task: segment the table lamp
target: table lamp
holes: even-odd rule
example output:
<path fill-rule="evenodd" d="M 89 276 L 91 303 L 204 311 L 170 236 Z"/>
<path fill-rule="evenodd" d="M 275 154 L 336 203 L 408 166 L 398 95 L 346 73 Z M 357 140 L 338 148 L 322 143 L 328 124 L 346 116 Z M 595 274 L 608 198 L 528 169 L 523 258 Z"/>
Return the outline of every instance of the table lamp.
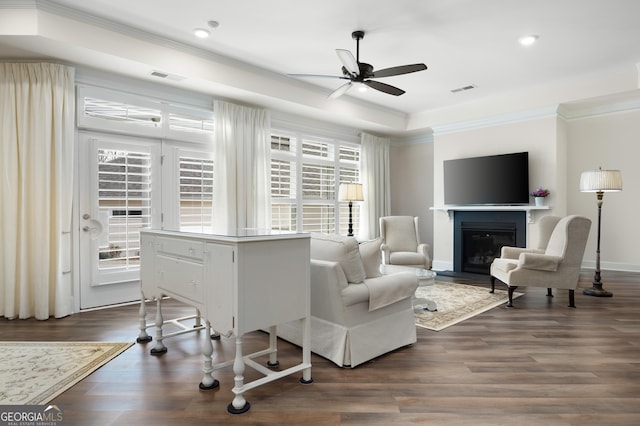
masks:
<path fill-rule="evenodd" d="M 349 213 L 348 232 L 347 236 L 353 236 L 352 205 L 353 201 L 362 201 L 365 199 L 363 197 L 362 184 L 358 183 L 341 183 L 339 187 L 339 201 L 349 201 Z"/>

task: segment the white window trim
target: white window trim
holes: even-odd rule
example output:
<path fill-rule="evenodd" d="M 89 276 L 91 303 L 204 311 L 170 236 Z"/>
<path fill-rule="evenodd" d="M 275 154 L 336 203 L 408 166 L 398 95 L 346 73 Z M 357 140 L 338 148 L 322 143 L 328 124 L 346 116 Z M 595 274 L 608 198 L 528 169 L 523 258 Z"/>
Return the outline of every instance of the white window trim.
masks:
<path fill-rule="evenodd" d="M 299 144 L 304 140 L 322 143 L 334 144 L 333 159 L 308 156 L 304 155 L 300 146 L 296 147 L 296 152 L 292 153 L 272 151 L 272 159 L 288 161 L 295 161 L 297 166 L 296 175 L 296 190 L 295 199 L 287 198 L 272 198 L 272 203 L 283 204 L 291 204 L 296 206 L 296 232 L 303 232 L 303 205 L 324 205 L 333 206 L 334 212 L 334 232 L 339 233 L 341 220 L 340 214 L 342 202 L 339 201 L 337 195 L 340 182 L 340 170 L 344 163 L 339 160 L 340 147 L 348 147 L 360 149 L 360 144 L 341 139 L 336 137 L 326 136 L 316 134 L 312 131 L 290 130 L 274 127 L 272 127 L 271 135 L 275 135 L 287 137 Z M 302 196 L 302 172 L 301 167 L 305 162 L 313 164 L 334 166 L 335 197 L 334 200 L 304 200 Z M 357 164 L 358 173 L 361 174 L 360 164 Z"/>
<path fill-rule="evenodd" d="M 120 91 L 85 85 L 77 85 L 77 125 L 78 129 L 96 130 L 106 132 L 165 139 L 170 139 L 198 143 L 213 143 L 213 133 L 205 133 L 173 130 L 169 126 L 169 114 L 174 114 L 200 118 L 204 120 L 214 120 L 214 113 L 212 108 L 208 109 L 184 105 Z M 117 101 L 160 111 L 161 121 L 157 127 L 146 127 L 133 125 L 127 122 L 120 122 L 113 120 L 106 120 L 84 115 L 86 97 Z"/>

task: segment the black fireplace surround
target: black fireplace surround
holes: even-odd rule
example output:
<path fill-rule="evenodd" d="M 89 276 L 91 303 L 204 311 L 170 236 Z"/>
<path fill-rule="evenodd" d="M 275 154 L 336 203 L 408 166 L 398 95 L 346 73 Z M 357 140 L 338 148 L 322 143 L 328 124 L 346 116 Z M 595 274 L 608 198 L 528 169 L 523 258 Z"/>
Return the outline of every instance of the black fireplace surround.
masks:
<path fill-rule="evenodd" d="M 526 213 L 522 211 L 455 211 L 454 216 L 454 272 L 463 272 L 485 274 L 490 274 L 490 266 L 494 258 L 500 257 L 501 247 L 506 246 L 526 247 Z"/>

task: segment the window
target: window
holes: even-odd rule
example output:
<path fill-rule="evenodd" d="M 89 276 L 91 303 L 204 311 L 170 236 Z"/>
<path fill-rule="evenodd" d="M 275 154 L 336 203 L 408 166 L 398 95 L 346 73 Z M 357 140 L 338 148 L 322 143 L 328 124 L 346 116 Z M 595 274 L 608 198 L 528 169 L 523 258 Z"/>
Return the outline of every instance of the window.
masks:
<path fill-rule="evenodd" d="M 179 162 L 179 222 L 181 231 L 204 233 L 212 233 L 213 188 L 213 160 L 187 157 L 180 157 Z"/>
<path fill-rule="evenodd" d="M 205 119 L 196 117 L 180 115 L 173 113 L 169 113 L 169 129 L 173 131 L 182 132 L 189 132 L 203 134 L 213 134 L 213 119 Z"/>
<path fill-rule="evenodd" d="M 284 132 L 273 134 L 271 140 L 272 157 L 271 170 L 272 229 L 283 230 L 346 234 L 348 226 L 348 204 L 337 200 L 338 189 L 340 182 L 360 182 L 360 147 L 356 144 L 298 134 L 288 134 Z M 357 225 L 359 218 L 359 206 L 356 202 L 353 206 L 354 225 Z"/>
<path fill-rule="evenodd" d="M 141 228 L 148 227 L 150 223 L 151 187 L 151 154 L 144 152 L 98 149 L 98 197 L 99 213 L 106 228 L 102 235 L 102 240 L 99 249 L 99 270 L 116 269 L 137 269 L 140 261 L 139 232 Z"/>
<path fill-rule="evenodd" d="M 77 119 L 79 128 L 84 129 L 100 130 L 138 136 L 162 138 L 185 142 L 206 143 L 213 143 L 214 124 L 213 111 L 209 108 L 204 108 L 184 105 L 112 90 L 80 85 L 77 91 Z"/>
<path fill-rule="evenodd" d="M 156 176 L 162 174 L 162 178 L 154 178 L 154 190 L 158 193 L 162 192 L 162 206 L 160 210 L 155 210 L 161 217 L 161 226 L 171 229 L 193 232 L 210 232 L 212 228 L 213 176 L 213 142 L 214 122 L 213 111 L 209 109 L 102 88 L 80 85 L 77 91 L 78 108 L 77 115 L 79 128 L 97 131 L 145 137 L 158 144 L 162 151 L 162 165 L 157 167 Z M 132 212 L 128 210 L 122 216 L 130 216 Z"/>
<path fill-rule="evenodd" d="M 112 120 L 115 122 L 122 122 L 145 127 L 159 127 L 161 122 L 161 111 L 156 108 L 148 108 L 132 105 L 122 102 L 112 101 L 85 96 L 83 100 L 84 106 L 84 116 L 94 118 L 106 120 Z"/>

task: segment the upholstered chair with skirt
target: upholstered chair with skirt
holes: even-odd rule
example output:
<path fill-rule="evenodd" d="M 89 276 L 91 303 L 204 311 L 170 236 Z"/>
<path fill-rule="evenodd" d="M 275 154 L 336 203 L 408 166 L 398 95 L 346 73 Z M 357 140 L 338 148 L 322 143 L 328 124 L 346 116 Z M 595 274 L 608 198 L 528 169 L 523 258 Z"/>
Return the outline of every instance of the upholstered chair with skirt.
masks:
<path fill-rule="evenodd" d="M 416 274 L 412 272 L 402 272 L 385 275 L 380 274 L 381 254 L 380 250 L 381 238 L 360 243 L 353 237 L 313 233 L 311 237 L 310 253 L 311 311 L 311 351 L 333 362 L 340 367 L 354 367 L 393 350 L 415 343 L 417 338 L 412 299 L 418 284 Z M 278 336 L 300 346 L 302 338 L 299 322 L 278 325 Z"/>

